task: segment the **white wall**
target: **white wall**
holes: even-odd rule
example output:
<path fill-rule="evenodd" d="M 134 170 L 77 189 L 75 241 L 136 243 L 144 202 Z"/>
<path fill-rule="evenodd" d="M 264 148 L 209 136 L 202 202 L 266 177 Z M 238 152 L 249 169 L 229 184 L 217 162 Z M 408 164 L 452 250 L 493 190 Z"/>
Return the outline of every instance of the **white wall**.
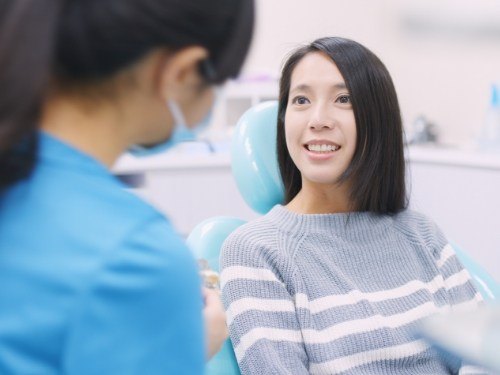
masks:
<path fill-rule="evenodd" d="M 343 0 L 257 0 L 257 24 L 255 37 L 245 71 L 278 73 L 284 56 L 300 43 L 305 43 L 322 36 L 343 36 L 359 41 L 378 55 L 387 66 L 393 77 L 399 96 L 405 123 L 411 122 L 420 114 L 424 114 L 441 128 L 443 142 L 462 143 L 472 139 L 479 129 L 489 98 L 490 83 L 500 80 L 500 0 L 439 0 Z"/>

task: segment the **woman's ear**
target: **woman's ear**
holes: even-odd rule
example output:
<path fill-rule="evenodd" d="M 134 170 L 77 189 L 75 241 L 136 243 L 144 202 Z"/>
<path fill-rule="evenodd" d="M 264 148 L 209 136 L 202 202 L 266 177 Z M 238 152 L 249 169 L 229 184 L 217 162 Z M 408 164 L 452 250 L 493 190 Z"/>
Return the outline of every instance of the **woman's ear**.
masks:
<path fill-rule="evenodd" d="M 193 87 L 199 85 L 203 78 L 199 75 L 199 63 L 208 57 L 208 52 L 205 48 L 198 46 L 189 46 L 173 53 L 166 51 L 160 55 L 156 77 L 158 84 L 157 89 L 159 94 L 164 100 L 171 99 L 183 100 L 182 98 L 193 91 Z"/>

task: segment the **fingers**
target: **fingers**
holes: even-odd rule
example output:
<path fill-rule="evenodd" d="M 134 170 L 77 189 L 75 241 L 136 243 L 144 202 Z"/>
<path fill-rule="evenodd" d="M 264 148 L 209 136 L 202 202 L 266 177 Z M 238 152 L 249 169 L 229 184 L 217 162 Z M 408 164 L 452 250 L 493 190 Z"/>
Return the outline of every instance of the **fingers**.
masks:
<path fill-rule="evenodd" d="M 220 349 L 223 343 L 228 338 L 228 331 L 226 323 L 224 308 L 220 296 L 220 291 L 206 288 L 203 288 L 203 293 L 205 300 L 205 307 L 203 312 L 205 317 L 206 332 L 207 340 L 207 357 L 210 358 Z"/>
<path fill-rule="evenodd" d="M 203 297 L 205 298 L 206 304 L 213 303 L 217 303 L 221 305 L 222 306 L 221 298 L 220 297 L 221 293 L 218 289 L 214 289 L 203 287 L 202 289 Z"/>

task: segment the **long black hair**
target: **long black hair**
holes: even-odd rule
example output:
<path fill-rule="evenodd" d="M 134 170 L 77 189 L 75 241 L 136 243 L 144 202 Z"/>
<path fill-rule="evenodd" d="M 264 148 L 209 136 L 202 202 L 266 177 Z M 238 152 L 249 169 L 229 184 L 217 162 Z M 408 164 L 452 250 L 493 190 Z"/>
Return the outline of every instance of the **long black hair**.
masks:
<path fill-rule="evenodd" d="M 75 85 L 104 80 L 136 62 L 154 48 L 164 47 L 174 51 L 184 47 L 198 45 L 206 48 L 209 53 L 208 59 L 200 64 L 200 72 L 208 83 L 221 83 L 239 73 L 250 44 L 254 20 L 254 0 L 16 0 L 0 0 L 0 190 L 28 175 L 36 162 L 37 134 L 37 124 L 50 79 Z"/>
<path fill-rule="evenodd" d="M 405 168 L 402 121 L 396 92 L 391 78 L 385 66 L 370 50 L 358 43 L 351 40 L 337 37 L 328 37 L 316 40 L 310 44 L 296 49 L 288 58 L 283 67 L 280 83 L 277 131 L 277 150 L 279 167 L 285 190 L 285 203 L 289 203 L 302 188 L 301 174 L 289 155 L 286 144 L 284 122 L 289 96 L 291 77 L 294 70 L 303 57 L 312 52 L 322 52 L 333 61 L 342 75 L 349 91 L 355 118 L 357 134 L 356 149 L 352 160 L 338 182 L 350 181 L 350 201 L 354 211 L 367 211 L 390 214 L 399 212 L 408 206 L 405 182 Z"/>

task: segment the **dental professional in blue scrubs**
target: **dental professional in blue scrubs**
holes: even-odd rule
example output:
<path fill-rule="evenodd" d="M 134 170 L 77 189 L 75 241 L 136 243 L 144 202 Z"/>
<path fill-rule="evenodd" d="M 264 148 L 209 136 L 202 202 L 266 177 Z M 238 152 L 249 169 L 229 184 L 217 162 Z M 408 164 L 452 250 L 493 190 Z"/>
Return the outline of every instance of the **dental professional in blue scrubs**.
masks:
<path fill-rule="evenodd" d="M 141 155 L 164 151 L 177 142 L 194 136 L 213 106 L 214 86 L 238 74 L 250 44 L 254 13 L 253 0 L 0 0 L 0 374 L 202 374 L 205 360 L 216 352 L 227 335 L 219 294 L 202 289 L 195 261 L 167 218 L 126 189 L 109 171 L 120 154 L 128 150 Z"/>

